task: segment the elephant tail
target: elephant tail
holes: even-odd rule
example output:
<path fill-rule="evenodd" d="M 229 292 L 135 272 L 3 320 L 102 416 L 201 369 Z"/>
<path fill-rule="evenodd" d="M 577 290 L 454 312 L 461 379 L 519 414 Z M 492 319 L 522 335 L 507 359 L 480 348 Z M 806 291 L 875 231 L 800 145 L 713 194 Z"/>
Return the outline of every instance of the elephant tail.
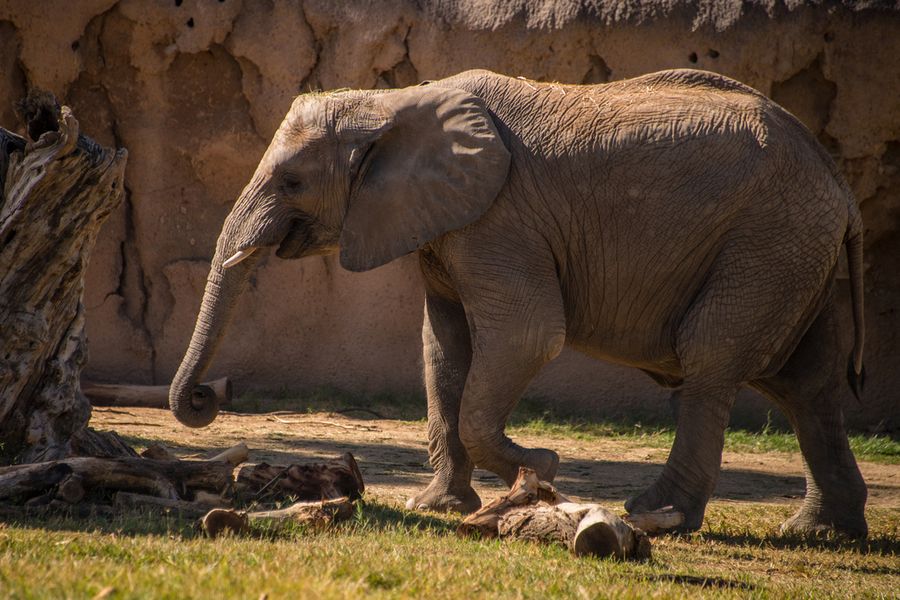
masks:
<path fill-rule="evenodd" d="M 859 210 L 851 196 L 852 203 L 850 222 L 845 240 L 847 253 L 853 320 L 855 332 L 853 348 L 848 367 L 848 382 L 857 400 L 861 400 L 865 376 L 863 361 L 863 351 L 865 336 L 864 313 L 864 295 L 863 234 L 862 219 Z"/>

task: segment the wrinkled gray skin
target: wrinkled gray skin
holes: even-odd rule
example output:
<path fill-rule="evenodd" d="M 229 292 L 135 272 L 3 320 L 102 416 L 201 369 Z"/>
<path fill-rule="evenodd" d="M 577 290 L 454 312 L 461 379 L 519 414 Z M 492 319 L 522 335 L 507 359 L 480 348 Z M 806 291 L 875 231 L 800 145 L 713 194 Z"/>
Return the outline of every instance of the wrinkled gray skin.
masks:
<path fill-rule="evenodd" d="M 299 96 L 223 226 L 193 339 L 172 385 L 170 405 L 181 423 L 206 426 L 216 415 L 207 391 L 197 387 L 220 341 L 236 298 L 262 250 L 229 269 L 222 262 L 238 251 L 275 246 L 282 259 L 337 252 L 345 269 L 363 272 L 416 250 L 427 290 L 423 331 L 430 459 L 436 473 L 430 485 L 409 501 L 412 508 L 472 511 L 481 504 L 470 483 L 474 464 L 492 471 L 511 484 L 520 464 L 535 468 L 543 480 L 555 477 L 559 457 L 551 450 L 522 448 L 504 434 L 506 420 L 531 378 L 567 344 L 591 356 L 641 369 L 663 385 L 676 388 L 680 406 L 674 445 L 660 478 L 625 506 L 633 512 L 673 505 L 686 513 L 686 528 L 699 528 L 720 469 L 723 435 L 737 388 L 747 385 L 767 395 L 785 412 L 797 433 L 807 469 L 807 495 L 801 510 L 784 525 L 790 530 L 834 529 L 857 536 L 865 535 L 865 486 L 848 445 L 838 398 L 845 383 L 845 361 L 835 307 L 834 282 L 839 253 L 847 245 L 856 332 L 848 379 L 858 387 L 862 363 L 862 223 L 855 201 L 824 150 L 795 118 L 753 90 L 719 75 L 680 69 L 598 86 L 550 85 L 476 71 L 402 90 Z"/>

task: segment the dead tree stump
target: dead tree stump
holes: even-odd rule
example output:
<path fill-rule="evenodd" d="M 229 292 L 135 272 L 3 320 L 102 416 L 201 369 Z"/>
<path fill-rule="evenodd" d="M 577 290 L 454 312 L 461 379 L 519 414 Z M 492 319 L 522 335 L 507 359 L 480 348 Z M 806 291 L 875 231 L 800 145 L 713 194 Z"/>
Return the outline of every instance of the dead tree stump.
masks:
<path fill-rule="evenodd" d="M 67 106 L 60 108 L 51 94 L 31 94 L 19 107 L 32 140 L 28 142 L 15 134 L 0 128 L 0 321 L 0 453 L 0 463 L 56 460 L 72 453 L 75 445 L 89 452 L 96 447 L 103 453 L 126 452 L 124 444 L 88 432 L 86 426 L 90 416 L 90 404 L 79 389 L 79 376 L 86 357 L 82 295 L 84 273 L 102 223 L 121 200 L 127 151 L 105 148 L 79 133 L 79 124 Z"/>

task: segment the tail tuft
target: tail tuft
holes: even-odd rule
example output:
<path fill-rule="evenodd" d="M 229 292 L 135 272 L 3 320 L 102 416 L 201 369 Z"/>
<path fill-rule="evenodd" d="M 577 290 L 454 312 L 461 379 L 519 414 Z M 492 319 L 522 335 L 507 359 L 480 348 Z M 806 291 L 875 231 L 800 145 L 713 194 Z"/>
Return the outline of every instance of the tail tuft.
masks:
<path fill-rule="evenodd" d="M 865 369 L 864 365 L 861 367 L 859 372 L 856 371 L 854 358 L 851 354 L 848 364 L 847 377 L 849 385 L 858 402 L 862 403 L 862 398 L 865 380 Z"/>

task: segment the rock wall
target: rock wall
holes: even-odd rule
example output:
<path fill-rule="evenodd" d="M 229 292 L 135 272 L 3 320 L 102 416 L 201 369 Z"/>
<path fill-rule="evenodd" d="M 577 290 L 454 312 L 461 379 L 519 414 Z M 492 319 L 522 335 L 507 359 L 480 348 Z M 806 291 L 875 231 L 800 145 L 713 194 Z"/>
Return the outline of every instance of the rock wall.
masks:
<path fill-rule="evenodd" d="M 121 382 L 168 383 L 187 345 L 219 228 L 296 93 L 317 89 L 403 86 L 477 67 L 538 79 L 566 82 L 604 82 L 670 67 L 695 67 L 721 72 L 758 88 L 799 116 L 835 156 L 861 203 L 866 225 L 866 294 L 868 392 L 864 406 L 847 399 L 848 416 L 856 425 L 896 428 L 900 376 L 900 230 L 900 8 L 881 2 L 770 0 L 650 0 L 626 2 L 615 0 L 346 0 L 81 0 L 8 0 L 0 5 L 0 124 L 13 125 L 12 102 L 33 85 L 49 89 L 73 107 L 85 131 L 104 144 L 128 147 L 127 201 L 104 227 L 88 277 L 86 294 L 91 378 Z M 407 258 L 363 275 L 344 272 L 332 257 L 297 261 L 271 259 L 257 271 L 211 373 L 230 375 L 242 389 L 306 388 L 327 385 L 369 392 L 420 390 L 422 296 L 414 261 Z M 609 413 L 664 414 L 666 395 L 640 374 L 568 353 L 546 368 L 529 393 Z M 740 401 L 744 411 L 765 415 L 764 405 L 748 396 Z"/>

